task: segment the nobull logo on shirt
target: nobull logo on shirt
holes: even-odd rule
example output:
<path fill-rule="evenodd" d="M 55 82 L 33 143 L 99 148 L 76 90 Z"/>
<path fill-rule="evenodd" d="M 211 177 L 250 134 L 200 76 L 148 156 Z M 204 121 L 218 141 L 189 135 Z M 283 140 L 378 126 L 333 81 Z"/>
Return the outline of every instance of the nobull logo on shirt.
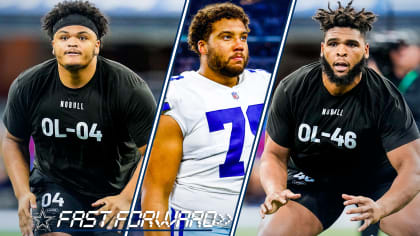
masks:
<path fill-rule="evenodd" d="M 79 102 L 69 101 L 61 100 L 60 103 L 60 107 L 63 108 L 71 109 L 84 110 L 83 103 L 84 102 Z"/>
<path fill-rule="evenodd" d="M 323 108 L 322 111 L 322 115 L 329 115 L 334 116 L 332 115 L 341 116 L 343 115 L 343 109 L 331 109 Z"/>

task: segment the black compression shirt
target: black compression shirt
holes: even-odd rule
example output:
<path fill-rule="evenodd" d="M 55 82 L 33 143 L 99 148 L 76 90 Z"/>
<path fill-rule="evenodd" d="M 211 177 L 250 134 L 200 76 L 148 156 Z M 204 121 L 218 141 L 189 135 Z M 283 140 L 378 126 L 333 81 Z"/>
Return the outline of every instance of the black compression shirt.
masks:
<path fill-rule="evenodd" d="M 140 155 L 137 148 L 146 144 L 152 127 L 156 106 L 154 99 L 146 83 L 133 72 L 123 65 L 98 56 L 97 68 L 94 76 L 84 87 L 77 89 L 66 88 L 59 79 L 57 61 L 53 59 L 33 67 L 22 73 L 13 83 L 10 89 L 8 100 L 3 120 L 6 127 L 12 135 L 26 141 L 32 136 L 35 142 L 36 154 L 34 166 L 46 175 L 67 187 L 87 195 L 101 197 L 119 193 L 127 183 L 136 168 Z M 31 181 L 36 177 L 31 176 Z"/>
<path fill-rule="evenodd" d="M 309 176 L 328 179 L 342 179 L 355 180 L 354 177 L 377 179 L 378 178 L 395 178 L 395 172 L 387 158 L 386 153 L 420 137 L 412 115 L 400 93 L 388 80 L 380 76 L 371 69 L 364 68 L 361 82 L 352 90 L 341 96 L 332 96 L 323 85 L 321 65 L 317 62 L 302 67 L 281 81 L 275 93 L 269 114 L 267 129 L 269 136 L 278 144 L 284 147 L 290 148 L 292 161 L 288 167 L 303 171 Z"/>

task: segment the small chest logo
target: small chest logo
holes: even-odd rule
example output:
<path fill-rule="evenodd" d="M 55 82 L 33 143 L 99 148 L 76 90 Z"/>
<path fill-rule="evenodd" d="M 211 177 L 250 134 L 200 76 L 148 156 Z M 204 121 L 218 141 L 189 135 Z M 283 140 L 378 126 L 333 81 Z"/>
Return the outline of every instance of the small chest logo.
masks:
<path fill-rule="evenodd" d="M 61 100 L 60 103 L 60 107 L 62 108 L 73 109 L 80 110 L 84 110 L 84 105 L 83 107 L 84 103 L 83 102 L 79 102 L 69 101 Z"/>
<path fill-rule="evenodd" d="M 232 92 L 232 97 L 235 99 L 239 99 L 239 96 L 237 92 Z"/>
<path fill-rule="evenodd" d="M 322 111 L 322 115 L 338 116 L 343 116 L 343 109 L 331 109 L 323 108 Z"/>

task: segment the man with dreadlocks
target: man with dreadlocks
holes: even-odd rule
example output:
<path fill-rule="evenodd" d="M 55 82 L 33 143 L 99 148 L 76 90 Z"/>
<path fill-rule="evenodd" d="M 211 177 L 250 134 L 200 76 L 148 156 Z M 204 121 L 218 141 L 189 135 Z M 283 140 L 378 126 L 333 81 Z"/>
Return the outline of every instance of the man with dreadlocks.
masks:
<path fill-rule="evenodd" d="M 20 226 L 23 235 L 33 235 L 33 226 L 36 234 L 61 235 L 69 235 L 60 231 L 77 228 L 79 221 L 72 227 L 70 221 L 59 221 L 61 211 L 71 211 L 70 215 L 66 215 L 67 220 L 75 210 L 85 212 L 92 210 L 112 211 L 105 220 L 112 227 L 119 209 L 128 211 L 138 176 L 140 155 L 144 152 L 153 121 L 156 105 L 153 97 L 146 83 L 128 68 L 116 62 L 98 56 L 101 44 L 101 39 L 107 32 L 108 22 L 104 15 L 91 3 L 79 1 L 66 1 L 56 5 L 43 19 L 43 27 L 50 37 L 55 58 L 26 70 L 13 83 L 9 92 L 8 102 L 4 114 L 4 123 L 7 130 L 3 143 L 4 160 L 19 203 L 18 211 Z M 36 150 L 34 166 L 29 177 L 28 144 L 31 135 L 34 139 Z M 96 221 L 100 222 L 104 216 L 100 215 Z M 89 225 L 93 225 L 91 215 Z"/>
<path fill-rule="evenodd" d="M 369 55 L 369 46 L 365 40 L 366 32 L 370 30 L 376 17 L 373 13 L 362 10 L 357 13 L 350 3 L 345 7 L 340 4 L 337 10 L 319 10 L 313 18 L 320 22 L 325 37 L 321 45 L 321 57 L 320 61 L 302 67 L 281 81 L 275 93 L 270 110 L 267 128 L 268 136 L 261 163 L 261 181 L 267 195 L 265 202 L 261 206 L 262 217 L 268 214 L 273 214 L 264 220 L 259 231 L 260 235 L 316 235 L 327 229 L 339 217 L 345 206 L 355 204 L 357 207 L 347 211 L 346 214 L 359 214 L 352 217 L 351 221 L 365 221 L 359 229 L 363 230 L 370 225 L 379 222 L 382 230 L 391 235 L 419 235 L 420 199 L 416 196 L 420 189 L 420 136 L 411 113 L 400 93 L 389 81 L 365 66 L 365 61 Z"/>

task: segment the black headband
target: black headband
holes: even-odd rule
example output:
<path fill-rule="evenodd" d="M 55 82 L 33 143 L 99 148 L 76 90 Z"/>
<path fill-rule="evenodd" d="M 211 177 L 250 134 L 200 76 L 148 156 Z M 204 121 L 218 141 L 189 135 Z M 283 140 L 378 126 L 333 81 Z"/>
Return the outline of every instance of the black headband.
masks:
<path fill-rule="evenodd" d="M 87 17 L 79 14 L 72 14 L 64 17 L 59 20 L 54 24 L 52 34 L 53 32 L 53 35 L 60 29 L 66 26 L 73 25 L 79 25 L 84 26 L 92 30 L 97 36 L 99 40 L 99 37 L 98 30 L 94 22 Z"/>

